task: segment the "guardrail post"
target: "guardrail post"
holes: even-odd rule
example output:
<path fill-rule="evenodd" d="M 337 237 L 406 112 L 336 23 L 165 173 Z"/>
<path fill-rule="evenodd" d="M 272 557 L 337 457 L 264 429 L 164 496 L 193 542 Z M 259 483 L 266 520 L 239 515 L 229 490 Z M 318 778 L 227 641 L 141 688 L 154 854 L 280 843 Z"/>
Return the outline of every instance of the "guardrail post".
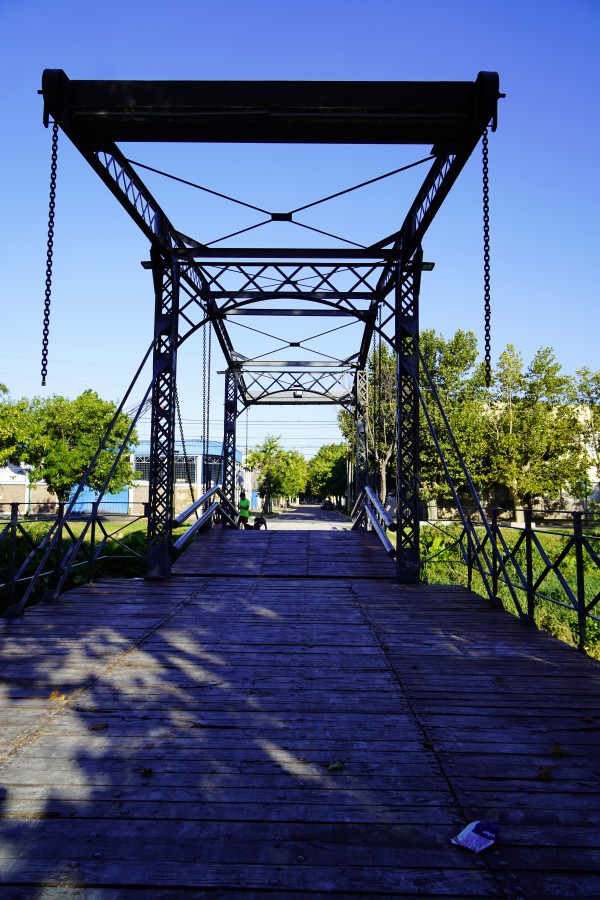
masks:
<path fill-rule="evenodd" d="M 16 571 L 16 558 L 17 536 L 19 502 L 12 502 L 10 505 L 11 510 L 10 515 L 10 528 L 9 547 L 8 570 L 7 588 L 8 598 L 8 606 L 14 602 L 15 584 L 14 579 Z"/>
<path fill-rule="evenodd" d="M 534 615 L 535 611 L 535 594 L 533 590 L 533 581 L 532 530 L 532 510 L 528 508 L 523 510 L 524 514 L 525 545 L 526 555 L 527 602 L 527 609 L 526 622 L 531 625 L 534 625 L 535 621 Z"/>
<path fill-rule="evenodd" d="M 583 552 L 583 523 L 581 511 L 573 511 L 573 529 L 576 563 L 576 579 L 577 613 L 579 632 L 578 650 L 584 651 L 587 632 L 587 618 L 585 606 L 585 578 Z"/>

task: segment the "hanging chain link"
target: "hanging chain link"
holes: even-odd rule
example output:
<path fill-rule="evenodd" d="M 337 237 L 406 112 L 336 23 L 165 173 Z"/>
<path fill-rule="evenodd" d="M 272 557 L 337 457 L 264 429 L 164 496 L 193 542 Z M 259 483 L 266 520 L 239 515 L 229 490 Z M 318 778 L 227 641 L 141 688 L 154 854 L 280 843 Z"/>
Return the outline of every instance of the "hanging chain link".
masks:
<path fill-rule="evenodd" d="M 49 203 L 46 272 L 43 329 L 42 352 L 41 364 L 42 386 L 46 386 L 48 362 L 49 330 L 50 319 L 53 254 L 54 228 L 56 193 L 57 160 L 58 146 L 58 124 L 55 120 L 53 126 L 51 160 L 51 169 Z"/>
<path fill-rule="evenodd" d="M 177 389 L 176 386 L 174 394 L 178 422 L 185 467 L 188 484 L 190 489 L 191 501 L 193 504 L 195 501 L 195 495 L 189 462 L 189 458 L 187 453 L 183 429 L 181 413 Z M 196 518 L 198 518 L 198 512 L 196 509 Z"/>
<path fill-rule="evenodd" d="M 483 133 L 482 147 L 483 181 L 483 226 L 484 260 L 484 300 L 485 322 L 485 378 L 487 387 L 491 386 L 491 302 L 490 279 L 490 237 L 489 214 L 489 177 L 488 154 L 488 133 L 486 128 Z"/>

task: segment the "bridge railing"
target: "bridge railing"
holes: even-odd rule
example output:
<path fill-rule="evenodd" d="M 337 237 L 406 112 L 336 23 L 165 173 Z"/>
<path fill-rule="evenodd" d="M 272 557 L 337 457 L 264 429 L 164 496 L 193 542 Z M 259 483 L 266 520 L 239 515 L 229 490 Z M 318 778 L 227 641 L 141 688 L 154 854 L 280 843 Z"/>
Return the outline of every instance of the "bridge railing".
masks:
<path fill-rule="evenodd" d="M 230 527 L 237 528 L 237 511 L 235 507 L 223 492 L 220 486 L 216 485 L 204 494 L 173 519 L 172 526 L 178 528 L 184 525 L 193 514 L 197 516 L 192 525 L 180 536 L 173 542 L 173 548 L 177 553 L 184 549 L 197 532 L 209 527 L 214 521 L 226 522 Z M 202 508 L 202 514 L 197 515 Z"/>
<path fill-rule="evenodd" d="M 360 493 L 350 514 L 353 520 L 352 531 L 365 527 L 370 527 L 376 533 L 386 552 L 392 559 L 396 554 L 396 549 L 387 534 L 388 530 L 394 532 L 396 528 L 396 524 L 392 517 L 382 504 L 373 489 L 367 486 Z"/>
<path fill-rule="evenodd" d="M 536 521 L 534 510 L 523 510 L 523 522 L 504 521 L 501 509 L 488 510 L 486 529 L 477 510 L 468 510 L 468 527 L 455 519 L 438 520 L 422 526 L 423 570 L 425 580 L 446 583 L 454 581 L 489 596 L 491 600 L 502 603 L 527 624 L 544 626 L 559 635 L 566 630 L 582 650 L 591 642 L 595 643 L 600 635 L 600 531 L 597 527 L 584 528 L 585 512 L 569 511 L 558 525 Z M 472 530 L 479 533 L 477 545 L 472 539 Z M 482 568 L 486 577 L 479 576 Z"/>
<path fill-rule="evenodd" d="M 88 502 L 91 510 L 84 514 L 71 511 L 72 504 L 58 503 L 35 504 L 14 502 L 0 505 L 0 613 L 18 614 L 30 603 L 45 599 L 52 599 L 64 590 L 77 584 L 93 581 L 100 571 L 109 575 L 115 568 L 114 563 L 120 562 L 119 574 L 141 574 L 147 551 L 147 504 L 129 505 L 127 514 L 118 510 L 111 514 L 107 500 L 99 498 Z M 196 515 L 195 519 L 183 534 L 178 534 L 172 545 L 175 554 L 181 552 L 199 531 L 218 522 L 237 528 L 237 510 L 224 494 L 220 486 L 215 486 L 172 520 L 172 528 L 177 531 Z"/>
<path fill-rule="evenodd" d="M 21 611 L 27 603 L 44 597 L 51 598 L 57 594 L 56 586 L 92 581 L 103 563 L 128 559 L 132 561 L 145 559 L 145 526 L 136 542 L 135 525 L 147 518 L 143 503 L 130 508 L 126 517 L 120 512 L 108 513 L 106 501 L 102 501 L 103 509 L 99 512 L 100 500 L 91 501 L 91 511 L 84 515 L 68 514 L 64 503 L 34 505 L 16 502 L 0 505 L 0 612 Z"/>
<path fill-rule="evenodd" d="M 563 541 L 555 553 L 549 550 L 549 544 L 541 539 L 539 528 L 534 528 L 532 510 L 524 510 L 524 520 L 515 538 L 507 539 L 507 525 L 501 521 L 498 511 L 493 510 L 487 515 L 462 456 L 435 385 L 421 354 L 421 365 L 429 391 L 429 395 L 439 412 L 449 443 L 458 463 L 469 498 L 466 505 L 462 502 L 452 476 L 423 391 L 419 387 L 419 397 L 424 417 L 435 445 L 457 513 L 459 532 L 455 540 L 468 570 L 468 585 L 493 600 L 500 600 L 524 621 L 534 626 L 539 604 L 549 602 L 577 617 L 576 631 L 578 648 L 584 649 L 591 628 L 596 629 L 598 618 L 595 613 L 600 600 L 600 548 L 597 534 L 584 532 L 582 512 L 573 512 L 572 531 L 562 533 Z M 560 587 L 552 598 L 544 589 L 553 577 Z M 574 565 L 574 580 L 564 576 L 567 564 Z M 442 557 L 443 549 L 435 556 Z"/>

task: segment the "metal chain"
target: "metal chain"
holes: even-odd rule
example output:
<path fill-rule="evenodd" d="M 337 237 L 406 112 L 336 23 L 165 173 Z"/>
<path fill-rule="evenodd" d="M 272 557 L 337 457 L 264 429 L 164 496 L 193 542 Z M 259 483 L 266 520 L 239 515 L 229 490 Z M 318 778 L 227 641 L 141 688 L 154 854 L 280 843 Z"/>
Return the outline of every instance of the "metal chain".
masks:
<path fill-rule="evenodd" d="M 195 503 L 195 495 L 186 447 L 183 429 L 181 413 L 177 389 L 176 386 L 174 394 L 177 416 L 184 459 L 185 469 L 191 496 L 191 502 Z M 198 513 L 196 510 L 196 518 L 198 518 Z"/>
<path fill-rule="evenodd" d="M 491 302 L 490 279 L 490 238 L 489 215 L 489 177 L 488 154 L 488 133 L 486 128 L 483 133 L 482 148 L 483 178 L 483 227 L 484 261 L 484 303 L 485 325 L 485 378 L 487 387 L 491 386 Z"/>
<path fill-rule="evenodd" d="M 56 191 L 57 158 L 58 146 L 58 124 L 55 120 L 53 124 L 51 159 L 51 169 L 49 203 L 46 272 L 43 329 L 42 352 L 41 364 L 42 386 L 46 386 L 46 382 L 48 363 L 49 332 L 51 301 L 52 271 L 53 263 L 53 249 Z"/>

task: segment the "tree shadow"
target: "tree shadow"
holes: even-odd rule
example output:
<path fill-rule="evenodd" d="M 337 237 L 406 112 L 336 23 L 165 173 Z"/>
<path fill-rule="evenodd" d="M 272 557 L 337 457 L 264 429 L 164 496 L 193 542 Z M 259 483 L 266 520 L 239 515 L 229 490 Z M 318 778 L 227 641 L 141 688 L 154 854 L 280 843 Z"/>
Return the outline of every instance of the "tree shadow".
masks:
<path fill-rule="evenodd" d="M 9 897 L 71 896 L 115 897 L 230 896 L 246 891 L 254 896 L 283 893 L 290 897 L 434 892 L 440 877 L 451 878 L 455 894 L 486 887 L 473 857 L 457 854 L 448 841 L 463 823 L 454 798 L 433 754 L 427 748 L 378 642 L 344 581 L 328 584 L 326 599 L 317 581 L 289 578 L 187 578 L 167 582 L 109 581 L 77 589 L 2 625 L 2 652 L 4 685 L 0 881 Z"/>

